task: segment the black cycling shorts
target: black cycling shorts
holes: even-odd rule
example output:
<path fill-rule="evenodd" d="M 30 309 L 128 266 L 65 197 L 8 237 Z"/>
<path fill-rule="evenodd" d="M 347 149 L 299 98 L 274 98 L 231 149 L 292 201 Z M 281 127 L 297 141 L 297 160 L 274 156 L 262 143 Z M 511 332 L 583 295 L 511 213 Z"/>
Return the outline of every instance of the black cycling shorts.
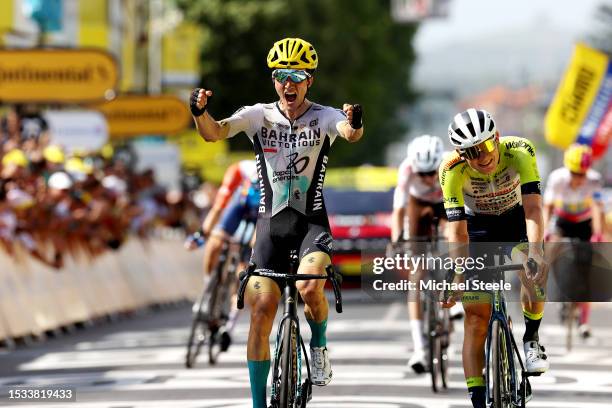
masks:
<path fill-rule="evenodd" d="M 592 221 L 591 219 L 580 222 L 571 222 L 566 220 L 562 218 L 556 218 L 555 223 L 555 229 L 558 234 L 563 237 L 570 238 L 577 238 L 584 242 L 589 242 L 592 235 Z"/>
<path fill-rule="evenodd" d="M 291 250 L 296 250 L 300 260 L 310 253 L 317 252 L 324 252 L 331 257 L 332 245 L 332 238 L 326 213 L 312 216 L 306 216 L 289 207 L 270 218 L 259 218 L 257 223 L 256 236 L 256 241 L 251 260 L 255 265 L 257 270 L 269 270 L 279 273 L 287 273 L 289 266 L 289 255 Z M 281 284 L 277 282 L 282 289 Z"/>
<path fill-rule="evenodd" d="M 500 215 L 487 215 L 467 216 L 468 230 L 470 245 L 470 257 L 474 258 L 479 257 L 484 258 L 484 264 L 488 266 L 494 264 L 496 257 L 510 256 L 513 248 L 520 243 L 528 241 L 526 226 L 524 209 L 520 205 Z M 466 270 L 466 279 L 478 279 L 484 281 L 490 281 L 496 279 L 485 272 L 481 272 L 476 269 Z"/>

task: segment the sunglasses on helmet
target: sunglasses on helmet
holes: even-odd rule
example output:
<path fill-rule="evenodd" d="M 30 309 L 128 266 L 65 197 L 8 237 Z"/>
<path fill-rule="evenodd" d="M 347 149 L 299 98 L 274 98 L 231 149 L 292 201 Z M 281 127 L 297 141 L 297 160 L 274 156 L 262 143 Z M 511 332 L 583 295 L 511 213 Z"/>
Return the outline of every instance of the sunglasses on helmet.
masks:
<path fill-rule="evenodd" d="M 277 81 L 283 84 L 288 80 L 294 83 L 300 83 L 312 76 L 307 72 L 302 70 L 288 69 L 277 69 L 272 72 L 272 77 Z"/>
<path fill-rule="evenodd" d="M 459 150 L 459 155 L 463 158 L 472 160 L 480 157 L 481 153 L 489 153 L 494 151 L 496 147 L 495 140 L 493 137 L 475 146 L 468 148 Z"/>

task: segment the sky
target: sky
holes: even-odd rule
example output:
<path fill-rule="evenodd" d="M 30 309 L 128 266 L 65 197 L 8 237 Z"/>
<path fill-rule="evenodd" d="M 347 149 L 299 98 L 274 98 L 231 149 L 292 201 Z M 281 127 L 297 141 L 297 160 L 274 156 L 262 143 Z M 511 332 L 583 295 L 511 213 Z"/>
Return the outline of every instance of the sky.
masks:
<path fill-rule="evenodd" d="M 451 0 L 449 19 L 432 19 L 421 25 L 416 40 L 416 46 L 418 51 L 434 48 L 448 43 L 449 39 L 460 40 L 474 38 L 494 32 L 504 31 L 514 28 L 519 29 L 523 27 L 545 19 L 553 26 L 579 33 L 586 31 L 587 26 L 592 19 L 593 12 L 598 4 L 604 2 L 612 4 L 612 0 Z"/>

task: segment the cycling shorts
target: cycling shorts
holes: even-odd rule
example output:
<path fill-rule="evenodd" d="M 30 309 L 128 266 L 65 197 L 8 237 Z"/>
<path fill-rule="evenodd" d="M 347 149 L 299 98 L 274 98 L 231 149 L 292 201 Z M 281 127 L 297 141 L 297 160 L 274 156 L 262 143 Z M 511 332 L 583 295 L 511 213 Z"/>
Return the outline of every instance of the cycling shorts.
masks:
<path fill-rule="evenodd" d="M 522 206 L 518 206 L 500 215 L 489 215 L 467 216 L 468 232 L 470 243 L 469 253 L 472 259 L 482 258 L 485 266 L 490 266 L 494 264 L 496 259 L 511 256 L 512 249 L 518 244 L 528 241 L 524 210 Z M 472 269 L 466 269 L 465 276 L 467 280 L 478 280 L 487 282 L 496 281 L 498 277 L 492 276 L 491 272 L 481 271 L 474 268 Z M 466 292 L 465 300 L 477 292 Z"/>
<path fill-rule="evenodd" d="M 251 260 L 255 265 L 257 270 L 265 270 L 280 273 L 287 273 L 289 266 L 289 255 L 291 250 L 296 250 L 300 260 L 309 254 L 315 252 L 323 252 L 331 257 L 332 245 L 332 238 L 326 213 L 308 216 L 299 213 L 291 208 L 286 208 L 271 218 L 258 218 L 256 232 L 257 237 Z M 275 280 L 281 290 L 284 286 L 281 281 Z"/>
<path fill-rule="evenodd" d="M 566 220 L 562 218 L 556 217 L 554 224 L 555 228 L 555 233 L 563 237 L 570 238 L 577 238 L 581 241 L 585 242 L 589 242 L 592 234 L 592 220 L 590 219 L 580 222 L 571 222 Z"/>
<path fill-rule="evenodd" d="M 414 197 L 416 204 L 424 209 L 428 207 L 431 209 L 426 216 L 421 216 L 418 221 L 417 232 L 417 237 L 426 237 L 431 235 L 433 225 L 438 223 L 439 219 L 447 219 L 446 211 L 445 211 L 443 202 L 435 203 L 424 201 Z"/>
<path fill-rule="evenodd" d="M 220 221 L 215 229 L 220 230 L 231 236 L 238 230 L 242 220 L 251 220 L 255 222 L 257 217 L 259 202 L 259 190 L 252 187 L 244 187 L 236 190 L 227 206 L 222 214 Z"/>

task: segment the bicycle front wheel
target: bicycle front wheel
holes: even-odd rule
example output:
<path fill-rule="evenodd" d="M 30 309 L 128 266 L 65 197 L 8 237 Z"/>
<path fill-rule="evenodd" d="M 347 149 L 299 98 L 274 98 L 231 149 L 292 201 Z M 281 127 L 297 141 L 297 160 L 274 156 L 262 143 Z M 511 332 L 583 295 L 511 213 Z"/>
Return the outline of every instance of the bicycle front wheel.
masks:
<path fill-rule="evenodd" d="M 297 325 L 292 319 L 285 319 L 283 323 L 283 334 L 280 359 L 280 393 L 279 407 L 293 408 L 295 406 L 298 377 L 298 363 L 297 359 L 298 341 L 298 330 Z"/>
<path fill-rule="evenodd" d="M 511 373 L 508 351 L 510 348 L 508 342 L 509 340 L 500 321 L 496 320 L 492 325 L 490 364 L 491 369 L 493 397 L 493 408 L 512 408 Z"/>
<path fill-rule="evenodd" d="M 452 328 L 452 324 L 450 318 L 449 309 L 442 309 L 440 312 L 441 329 L 440 340 L 441 338 L 440 347 L 440 352 L 439 356 L 440 362 L 440 375 L 443 389 L 448 389 L 448 375 L 449 359 L 448 348 L 450 344 L 450 339 Z"/>
<path fill-rule="evenodd" d="M 187 345 L 187 349 L 185 362 L 186 368 L 192 368 L 195 364 L 195 362 L 206 340 L 206 336 L 208 331 L 207 323 L 201 319 L 201 317 L 198 313 L 193 316 L 192 325 Z"/>
<path fill-rule="evenodd" d="M 424 304 L 425 308 L 424 313 L 426 317 L 427 327 L 428 351 L 429 362 L 428 362 L 433 392 L 436 393 L 442 388 L 442 360 L 441 362 L 442 349 L 440 331 L 440 323 L 438 319 L 438 306 L 430 297 Z"/>

